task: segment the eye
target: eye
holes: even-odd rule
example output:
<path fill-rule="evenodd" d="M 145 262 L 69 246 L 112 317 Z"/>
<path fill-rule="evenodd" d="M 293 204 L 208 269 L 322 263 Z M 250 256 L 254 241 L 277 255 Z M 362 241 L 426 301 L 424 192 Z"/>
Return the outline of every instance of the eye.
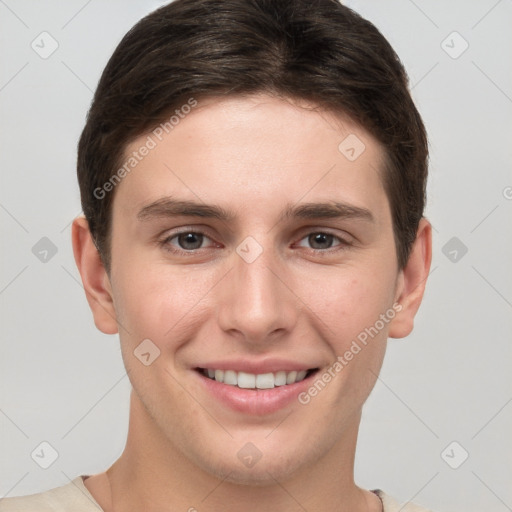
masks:
<path fill-rule="evenodd" d="M 207 240 L 212 240 L 202 233 L 189 230 L 174 234 L 165 238 L 161 243 L 165 248 L 171 252 L 191 252 L 203 248 L 203 243 Z"/>
<path fill-rule="evenodd" d="M 215 242 L 203 233 L 189 229 L 189 230 L 178 232 L 165 237 L 160 243 L 163 248 L 171 253 L 180 254 L 193 254 L 201 249 L 207 249 L 215 246 Z M 326 252 L 330 249 L 335 250 L 341 250 L 351 245 L 351 242 L 339 236 L 322 231 L 310 233 L 299 241 L 297 246 L 309 248 L 314 251 Z"/>
<path fill-rule="evenodd" d="M 343 239 L 342 238 L 332 234 L 324 232 L 314 232 L 306 236 L 299 242 L 299 246 L 304 247 L 303 241 L 307 242 L 313 250 L 322 250 L 331 249 L 332 247 L 345 246 L 351 245 L 348 241 Z M 340 242 L 334 245 L 332 244 L 336 241 Z"/>

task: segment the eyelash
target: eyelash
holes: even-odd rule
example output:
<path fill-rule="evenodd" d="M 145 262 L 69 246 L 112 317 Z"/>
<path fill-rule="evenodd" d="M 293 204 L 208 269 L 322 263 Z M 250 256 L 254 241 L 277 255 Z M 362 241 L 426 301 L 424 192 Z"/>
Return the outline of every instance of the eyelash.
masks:
<path fill-rule="evenodd" d="M 211 238 L 203 232 L 192 229 L 186 229 L 167 236 L 158 243 L 165 250 L 173 254 L 180 255 L 194 255 L 203 248 L 187 250 L 184 249 L 171 247 L 170 241 L 182 235 L 190 234 L 199 235 L 211 240 Z M 319 249 L 309 248 L 310 251 L 313 251 L 318 254 L 326 255 L 338 251 L 343 250 L 352 245 L 352 242 L 332 233 L 320 230 L 318 231 L 311 231 L 301 238 L 299 242 L 307 238 L 312 235 L 316 235 L 321 234 L 333 237 L 333 239 L 339 241 L 338 245 L 324 249 Z"/>

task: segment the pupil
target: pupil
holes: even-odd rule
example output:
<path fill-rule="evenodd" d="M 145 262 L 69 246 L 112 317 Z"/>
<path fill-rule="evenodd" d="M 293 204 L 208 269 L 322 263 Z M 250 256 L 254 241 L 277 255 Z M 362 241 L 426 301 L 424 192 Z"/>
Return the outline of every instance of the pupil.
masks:
<path fill-rule="evenodd" d="M 314 246 L 319 244 L 323 247 L 319 247 L 321 248 L 325 248 L 322 244 L 327 244 L 328 248 L 330 247 L 332 243 L 333 235 L 328 234 L 324 233 L 316 233 L 318 234 L 313 234 L 309 236 L 309 241 L 312 247 L 315 248 L 319 248 Z"/>
<path fill-rule="evenodd" d="M 187 233 L 179 236 L 179 244 L 183 249 L 187 249 L 191 250 L 196 249 L 201 247 L 202 241 L 202 235 L 195 233 Z"/>

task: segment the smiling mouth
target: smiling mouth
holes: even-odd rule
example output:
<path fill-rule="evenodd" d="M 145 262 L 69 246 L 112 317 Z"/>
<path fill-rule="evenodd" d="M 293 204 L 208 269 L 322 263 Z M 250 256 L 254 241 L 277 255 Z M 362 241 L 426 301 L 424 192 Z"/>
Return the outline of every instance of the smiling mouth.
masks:
<path fill-rule="evenodd" d="M 271 373 L 255 374 L 240 371 L 215 369 L 197 368 L 195 369 L 203 376 L 210 379 L 224 384 L 243 389 L 271 389 L 275 387 L 286 386 L 300 382 L 318 371 L 318 368 L 296 371 L 279 371 Z"/>

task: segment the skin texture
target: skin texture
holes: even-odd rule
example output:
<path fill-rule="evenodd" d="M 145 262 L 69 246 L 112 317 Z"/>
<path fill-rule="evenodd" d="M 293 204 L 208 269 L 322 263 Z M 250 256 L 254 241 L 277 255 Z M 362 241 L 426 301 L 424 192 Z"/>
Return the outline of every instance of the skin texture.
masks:
<path fill-rule="evenodd" d="M 375 383 L 384 355 L 388 337 L 408 336 L 422 298 L 431 258 L 431 227 L 423 218 L 406 268 L 398 269 L 390 210 L 380 174 L 383 150 L 370 134 L 347 119 L 281 99 L 260 95 L 204 100 L 160 141 L 115 189 L 111 239 L 112 268 L 110 277 L 104 270 L 84 218 L 76 219 L 73 226 L 74 252 L 97 328 L 108 334 L 119 332 L 123 358 L 132 386 L 129 433 L 124 453 L 107 471 L 85 479 L 85 484 L 105 510 L 145 510 L 252 511 L 271 510 L 376 511 L 382 506 L 376 496 L 355 486 L 353 472 L 356 442 L 362 407 Z M 287 359 L 320 369 L 319 376 L 350 348 L 352 342 L 396 304 L 402 308 L 315 398 L 305 405 L 296 400 L 274 413 L 254 415 L 234 411 L 208 394 L 194 368 L 202 363 L 222 359 L 265 360 L 269 358 Z M 158 216 L 138 220 L 141 209 L 167 196 L 221 206 L 234 214 L 229 222 L 211 218 Z M 279 219 L 286 205 L 336 201 L 368 210 L 372 218 Z M 365 151 L 352 162 L 337 147 L 351 133 L 364 142 Z M 147 367 L 133 353 L 143 339 L 151 339 L 161 355 Z M 235 250 L 250 235 L 262 248 L 261 254 L 249 264 Z M 246 443 L 252 443 L 263 455 L 250 469 L 236 455 Z M 192 249 L 179 255 L 170 251 L 189 248 L 175 234 L 192 230 L 206 235 Z M 133 142 L 126 150 L 127 156 L 146 142 L 148 133 Z M 335 235 L 315 244 L 314 233 Z"/>

